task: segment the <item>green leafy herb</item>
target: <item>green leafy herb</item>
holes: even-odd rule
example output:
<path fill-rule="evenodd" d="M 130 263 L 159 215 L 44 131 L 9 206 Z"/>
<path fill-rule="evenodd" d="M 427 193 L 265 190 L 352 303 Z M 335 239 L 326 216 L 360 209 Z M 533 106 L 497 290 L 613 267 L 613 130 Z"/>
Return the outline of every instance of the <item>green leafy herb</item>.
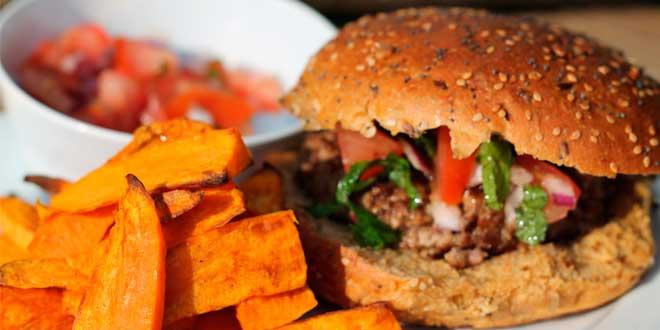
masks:
<path fill-rule="evenodd" d="M 374 214 L 358 206 L 351 203 L 350 207 L 356 218 L 356 222 L 351 227 L 356 241 L 362 246 L 366 246 L 379 249 L 392 245 L 398 242 L 400 238 L 400 233 L 392 229 L 384 223 L 379 220 Z"/>
<path fill-rule="evenodd" d="M 336 193 L 336 198 L 337 202 L 348 206 L 350 196 L 356 189 L 360 182 L 359 177 L 366 169 L 372 165 L 372 162 L 360 161 L 362 162 L 357 162 L 351 166 L 345 175 L 338 183 Z"/>
<path fill-rule="evenodd" d="M 510 144 L 499 139 L 491 139 L 493 140 L 481 144 L 478 155 L 478 160 L 482 167 L 482 184 L 486 202 L 489 208 L 496 210 L 501 210 L 509 191 L 510 168 L 514 158 L 514 155 Z"/>
<path fill-rule="evenodd" d="M 320 203 L 314 204 L 307 207 L 304 209 L 308 212 L 313 216 L 317 218 L 326 218 L 341 212 L 344 210 L 344 206 L 338 203 L 333 201 L 334 202 Z"/>
<path fill-rule="evenodd" d="M 520 206 L 515 210 L 516 214 L 516 237 L 520 240 L 530 245 L 537 245 L 545 240 L 548 224 L 544 209 L 548 201 L 548 197 L 546 192 L 541 187 L 537 186 L 528 185 L 523 189 L 524 193 L 523 200 Z"/>
<path fill-rule="evenodd" d="M 404 158 L 391 153 L 380 163 L 385 167 L 389 180 L 404 190 L 409 198 L 409 206 L 412 210 L 422 204 L 422 199 L 420 193 L 414 186 L 411 179 L 411 167 L 409 162 Z"/>
<path fill-rule="evenodd" d="M 421 135 L 419 138 L 415 139 L 415 144 L 422 148 L 425 152 L 430 158 L 434 158 L 435 156 L 436 149 L 436 145 L 429 133 L 428 133 Z"/>

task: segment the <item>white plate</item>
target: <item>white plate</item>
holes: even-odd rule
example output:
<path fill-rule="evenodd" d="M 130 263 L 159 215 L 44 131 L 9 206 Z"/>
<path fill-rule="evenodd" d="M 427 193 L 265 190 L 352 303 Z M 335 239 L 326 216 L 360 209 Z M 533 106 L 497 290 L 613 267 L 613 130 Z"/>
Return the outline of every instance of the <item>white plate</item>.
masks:
<path fill-rule="evenodd" d="M 516 328 L 527 330 L 585 329 L 613 330 L 622 329 L 634 329 L 645 330 L 660 329 L 660 314 L 658 310 L 657 300 L 660 295 L 660 274 L 658 274 L 659 260 L 657 254 L 655 265 L 638 286 L 620 299 L 601 308 L 588 312 Z M 0 112 L 0 170 L 0 196 L 12 193 L 31 201 L 37 198 L 45 197 L 38 189 L 22 182 L 22 166 L 17 156 L 18 148 L 15 140 L 7 130 L 6 116 Z M 660 212 L 654 209 L 654 234 L 656 241 L 660 241 L 660 231 L 655 220 L 660 219 Z M 656 180 L 654 184 L 654 196 L 660 196 L 660 181 Z M 425 329 L 412 327 L 408 329 L 420 330 Z"/>

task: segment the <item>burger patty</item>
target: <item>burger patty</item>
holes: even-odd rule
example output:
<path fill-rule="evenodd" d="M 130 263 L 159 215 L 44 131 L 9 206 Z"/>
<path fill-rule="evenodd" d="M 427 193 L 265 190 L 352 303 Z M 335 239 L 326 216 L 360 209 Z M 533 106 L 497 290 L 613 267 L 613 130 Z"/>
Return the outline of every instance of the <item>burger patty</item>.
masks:
<path fill-rule="evenodd" d="M 432 216 L 425 210 L 429 200 L 429 181 L 416 181 L 415 185 L 423 200 L 423 205 L 414 209 L 409 208 L 409 200 L 404 190 L 390 182 L 379 182 L 359 194 L 356 200 L 360 205 L 374 214 L 383 222 L 403 234 L 398 248 L 415 251 L 424 257 L 437 258 L 442 257 L 453 267 L 462 268 L 479 264 L 490 256 L 499 254 L 516 247 L 515 225 L 506 223 L 503 211 L 494 211 L 486 205 L 483 191 L 479 185 L 466 190 L 462 198 L 461 208 L 463 221 L 460 232 L 437 228 L 434 224 Z M 337 184 L 343 175 L 343 168 L 334 132 L 329 131 L 307 133 L 303 142 L 298 177 L 299 184 L 317 201 L 333 201 Z M 568 218 L 550 226 L 548 233 L 548 240 L 559 241 L 572 238 L 598 225 L 604 211 L 605 202 L 615 189 L 610 180 L 580 175 L 573 171 L 571 174 L 582 189 L 582 196 L 579 203 L 579 208 L 572 212 Z"/>

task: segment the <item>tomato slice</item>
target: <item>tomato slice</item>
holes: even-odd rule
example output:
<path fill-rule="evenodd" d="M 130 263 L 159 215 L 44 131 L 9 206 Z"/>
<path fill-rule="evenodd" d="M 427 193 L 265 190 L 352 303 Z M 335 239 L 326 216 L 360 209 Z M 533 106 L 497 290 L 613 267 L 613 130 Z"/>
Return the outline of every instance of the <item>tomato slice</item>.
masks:
<path fill-rule="evenodd" d="M 278 101 L 282 94 L 282 88 L 279 82 L 272 76 L 259 73 L 243 69 L 236 70 L 226 70 L 220 71 L 225 75 L 227 86 L 231 92 L 243 98 L 255 108 L 259 110 L 278 110 L 280 107 Z"/>
<path fill-rule="evenodd" d="M 435 163 L 435 175 L 434 194 L 444 202 L 450 205 L 456 205 L 460 203 L 463 195 L 476 164 L 476 156 L 472 155 L 464 159 L 458 159 L 454 157 L 451 147 L 451 139 L 448 127 L 439 127 L 437 134 L 437 147 Z"/>
<path fill-rule="evenodd" d="M 181 117 L 186 115 L 193 105 L 198 105 L 206 109 L 213 118 L 216 124 L 221 127 L 240 127 L 249 121 L 254 109 L 242 99 L 223 91 L 214 89 L 200 85 L 196 85 L 174 97 L 165 107 L 165 112 L 169 118 Z"/>
<path fill-rule="evenodd" d="M 522 155 L 517 157 L 516 162 L 530 172 L 534 177 L 534 183 L 539 184 L 548 194 L 549 201 L 545 208 L 545 212 L 549 223 L 554 223 L 566 217 L 569 211 L 573 210 L 577 206 L 577 202 L 581 194 L 580 188 L 571 178 L 556 167 L 546 162 L 535 159 L 528 155 Z"/>
<path fill-rule="evenodd" d="M 393 138 L 387 134 L 379 131 L 371 138 L 364 137 L 361 133 L 340 128 L 336 129 L 337 141 L 340 150 L 343 166 L 346 171 L 355 163 L 361 161 L 369 161 L 384 158 L 391 153 L 398 155 L 403 154 L 403 147 Z"/>
<path fill-rule="evenodd" d="M 159 78 L 175 74 L 178 69 L 178 59 L 173 53 L 166 49 L 150 43 L 119 38 L 115 44 L 116 49 L 114 66 L 118 71 L 140 80 L 147 80 L 155 78 Z"/>

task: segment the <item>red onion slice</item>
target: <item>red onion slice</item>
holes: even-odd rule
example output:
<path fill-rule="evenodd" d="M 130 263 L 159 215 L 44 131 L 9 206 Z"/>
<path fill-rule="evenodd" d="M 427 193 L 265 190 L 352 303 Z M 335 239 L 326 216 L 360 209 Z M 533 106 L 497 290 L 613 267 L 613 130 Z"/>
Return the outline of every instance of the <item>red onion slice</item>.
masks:
<path fill-rule="evenodd" d="M 433 177 L 433 167 L 431 163 L 423 152 L 414 146 L 407 140 L 400 140 L 403 148 L 404 154 L 414 168 L 418 170 L 426 176 L 430 181 Z"/>
<path fill-rule="evenodd" d="M 577 201 L 575 197 L 575 196 L 570 195 L 566 195 L 558 193 L 551 193 L 552 200 L 552 204 L 553 203 L 560 206 L 564 206 L 572 208 L 576 205 Z"/>
<path fill-rule="evenodd" d="M 429 203 L 427 207 L 427 211 L 432 217 L 434 222 L 434 226 L 439 229 L 444 229 L 454 231 L 459 231 L 462 229 L 464 221 L 459 207 L 454 205 L 449 205 L 440 201 L 432 200 L 430 204 Z"/>

